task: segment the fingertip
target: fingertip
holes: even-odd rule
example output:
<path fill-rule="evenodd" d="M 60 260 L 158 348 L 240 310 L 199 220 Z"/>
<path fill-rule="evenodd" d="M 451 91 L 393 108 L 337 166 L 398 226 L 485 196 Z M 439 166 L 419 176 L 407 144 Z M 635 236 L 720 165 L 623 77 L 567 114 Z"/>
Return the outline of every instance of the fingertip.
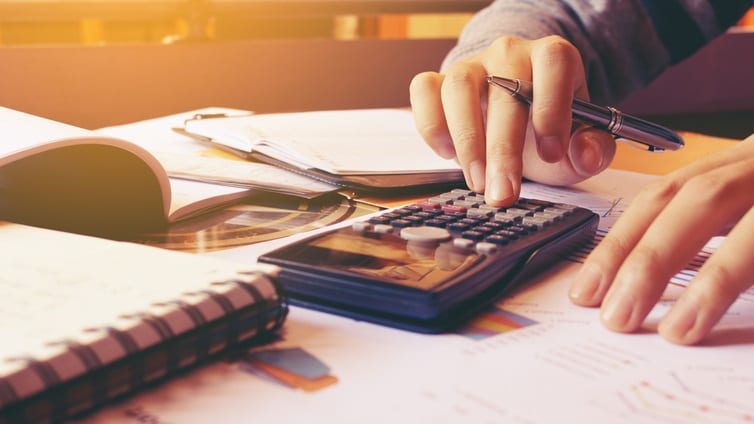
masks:
<path fill-rule="evenodd" d="M 595 175 L 601 172 L 609 166 L 613 159 L 616 151 L 614 138 L 610 134 L 604 131 L 588 127 L 576 130 L 571 137 L 569 153 L 572 165 L 577 172 L 583 176 L 587 177 Z"/>
<path fill-rule="evenodd" d="M 497 175 L 499 176 L 488 176 L 486 181 L 488 181 L 485 193 L 485 202 L 492 206 L 499 207 L 509 206 L 517 200 L 520 189 L 520 182 L 517 183 L 512 179 Z"/>
<path fill-rule="evenodd" d="M 564 157 L 564 152 L 562 138 L 558 136 L 537 136 L 537 147 L 540 158 L 544 161 L 550 163 L 555 163 L 560 161 Z"/>
<path fill-rule="evenodd" d="M 667 340 L 673 343 L 683 345 L 689 345 L 698 343 L 706 334 L 705 330 L 701 328 L 700 323 L 699 304 L 688 296 L 682 296 L 660 322 L 658 326 L 658 333 Z"/>
<path fill-rule="evenodd" d="M 613 292 L 604 301 L 601 309 L 600 318 L 604 326 L 613 331 L 620 332 L 633 332 L 636 328 L 636 324 L 634 324 L 634 318 L 636 306 L 636 302 L 630 293 L 624 293 Z"/>
<path fill-rule="evenodd" d="M 599 306 L 602 300 L 601 294 L 601 287 L 603 278 L 603 274 L 600 268 L 594 264 L 587 261 L 580 269 L 573 279 L 568 294 L 571 301 L 575 304 L 588 307 Z"/>

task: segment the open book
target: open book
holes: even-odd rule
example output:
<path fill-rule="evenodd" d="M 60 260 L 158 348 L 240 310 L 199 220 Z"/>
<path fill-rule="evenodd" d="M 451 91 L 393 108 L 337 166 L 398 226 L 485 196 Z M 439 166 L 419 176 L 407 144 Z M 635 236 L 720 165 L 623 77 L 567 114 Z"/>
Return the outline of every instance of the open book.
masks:
<path fill-rule="evenodd" d="M 119 237 L 155 229 L 170 223 L 247 196 L 251 187 L 294 194 L 301 190 L 314 195 L 333 190 L 332 186 L 314 187 L 311 180 L 261 164 L 268 168 L 257 170 L 256 177 L 260 184 L 240 187 L 169 178 L 159 159 L 145 149 L 133 143 L 9 109 L 0 108 L 0 218 L 45 227 L 110 237 Z"/>
<path fill-rule="evenodd" d="M 456 162 L 440 158 L 422 140 L 415 128 L 410 110 L 396 109 L 364 109 L 358 110 L 324 111 L 220 117 L 188 120 L 184 126 L 187 133 L 233 150 L 239 154 L 332 183 L 360 189 L 391 189 L 427 185 L 459 182 L 463 180 L 462 171 Z"/>
<path fill-rule="evenodd" d="M 243 342 L 266 340 L 279 329 L 287 313 L 287 306 L 274 285 L 275 269 L 238 265 L 214 259 L 132 244 L 24 226 L 0 221 L 0 244 L 7 247 L 0 256 L 0 291 L 3 295 L 0 325 L 0 422 L 56 422 L 156 381 Z"/>

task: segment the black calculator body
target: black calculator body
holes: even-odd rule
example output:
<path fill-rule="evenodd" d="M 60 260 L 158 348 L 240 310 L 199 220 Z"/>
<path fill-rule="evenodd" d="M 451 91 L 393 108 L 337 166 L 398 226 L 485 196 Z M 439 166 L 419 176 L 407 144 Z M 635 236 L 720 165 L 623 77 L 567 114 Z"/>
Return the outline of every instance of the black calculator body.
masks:
<path fill-rule="evenodd" d="M 521 199 L 511 207 L 496 208 L 484 203 L 483 196 L 466 190 L 455 190 L 418 203 L 386 212 L 365 221 L 311 237 L 263 255 L 259 261 L 282 267 L 278 280 L 292 304 L 418 332 L 435 333 L 450 330 L 468 320 L 513 287 L 567 256 L 595 235 L 599 219 L 598 215 L 584 208 L 532 199 Z"/>

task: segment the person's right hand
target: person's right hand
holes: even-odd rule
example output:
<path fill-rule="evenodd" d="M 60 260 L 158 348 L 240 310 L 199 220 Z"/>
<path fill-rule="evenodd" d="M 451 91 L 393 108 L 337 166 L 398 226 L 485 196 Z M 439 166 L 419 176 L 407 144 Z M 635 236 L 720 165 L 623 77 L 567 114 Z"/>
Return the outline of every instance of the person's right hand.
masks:
<path fill-rule="evenodd" d="M 609 165 L 615 153 L 615 143 L 611 135 L 601 130 L 583 127 L 572 132 L 571 105 L 574 98 L 589 99 L 580 53 L 574 46 L 560 37 L 552 36 L 536 40 L 525 40 L 513 37 L 501 37 L 479 55 L 452 64 L 445 73 L 425 72 L 413 77 L 410 88 L 410 97 L 417 128 L 428 144 L 441 156 L 448 159 L 457 157 L 469 188 L 485 195 L 486 202 L 503 207 L 513 202 L 519 197 L 522 176 L 543 183 L 561 185 L 572 184 L 599 173 Z M 534 87 L 531 121 L 529 108 L 502 89 L 488 86 L 486 79 L 488 74 L 531 81 Z"/>

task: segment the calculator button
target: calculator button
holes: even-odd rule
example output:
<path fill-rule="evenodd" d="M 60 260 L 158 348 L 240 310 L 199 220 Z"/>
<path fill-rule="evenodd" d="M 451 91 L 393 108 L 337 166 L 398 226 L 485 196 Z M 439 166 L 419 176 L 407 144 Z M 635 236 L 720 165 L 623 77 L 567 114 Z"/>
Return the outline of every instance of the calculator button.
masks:
<path fill-rule="evenodd" d="M 485 236 L 485 234 L 481 232 L 473 230 L 469 230 L 462 233 L 462 238 L 477 241 L 482 240 Z"/>
<path fill-rule="evenodd" d="M 423 210 L 423 208 L 418 204 L 412 204 L 414 205 L 405 206 L 401 209 L 403 209 L 407 210 L 413 213 L 414 212 L 418 212 Z"/>
<path fill-rule="evenodd" d="M 442 215 L 435 217 L 435 219 L 445 221 L 443 222 L 450 223 L 455 222 L 458 218 L 456 217 L 445 214 L 446 215 Z"/>
<path fill-rule="evenodd" d="M 544 212 L 538 212 L 533 215 L 533 218 L 538 218 L 545 219 L 549 221 L 557 221 L 561 219 L 561 217 L 559 214 L 555 214 Z"/>
<path fill-rule="evenodd" d="M 573 213 L 571 210 L 554 208 L 546 208 L 543 212 L 547 213 L 558 214 L 562 216 L 568 216 L 572 214 Z"/>
<path fill-rule="evenodd" d="M 470 218 L 485 218 L 485 219 L 493 215 L 494 211 L 477 208 L 472 208 L 467 211 L 467 216 Z"/>
<path fill-rule="evenodd" d="M 415 216 L 407 216 L 402 219 L 409 222 L 414 226 L 418 226 L 421 225 L 424 221 L 424 219 L 420 217 L 413 215 Z"/>
<path fill-rule="evenodd" d="M 446 230 L 442 228 L 423 226 L 418 227 L 411 227 L 402 229 L 400 234 L 401 238 L 409 241 L 428 242 L 441 242 L 447 240 L 451 237 L 450 233 Z"/>
<path fill-rule="evenodd" d="M 356 232 L 362 233 L 368 231 L 372 229 L 372 225 L 368 222 L 357 222 L 352 225 L 352 229 Z"/>
<path fill-rule="evenodd" d="M 530 231 L 525 226 L 521 225 L 511 225 L 506 228 L 506 230 L 512 231 L 520 235 L 524 235 L 528 233 Z"/>
<path fill-rule="evenodd" d="M 514 206 L 515 208 L 522 209 L 530 211 L 538 211 L 545 208 L 538 205 L 536 205 L 524 202 L 517 202 Z"/>
<path fill-rule="evenodd" d="M 522 223 L 525 226 L 531 226 L 540 229 L 550 224 L 551 223 L 549 220 L 541 218 L 529 217 L 524 217 Z"/>
<path fill-rule="evenodd" d="M 454 223 L 447 225 L 448 230 L 456 232 L 460 232 L 468 230 L 471 226 L 472 225 L 464 223 L 458 222 Z"/>
<path fill-rule="evenodd" d="M 458 248 L 464 249 L 468 249 L 473 247 L 475 243 L 474 241 L 467 239 L 461 238 L 457 238 L 453 240 L 453 245 Z"/>
<path fill-rule="evenodd" d="M 438 196 L 428 199 L 428 202 L 435 203 L 442 205 L 446 204 L 452 201 L 454 199 L 450 199 L 439 196 Z"/>
<path fill-rule="evenodd" d="M 479 219 L 473 218 L 465 218 L 458 221 L 460 223 L 467 224 L 473 226 L 479 225 L 480 224 L 485 221 Z"/>
<path fill-rule="evenodd" d="M 418 212 L 413 215 L 414 216 L 424 219 L 430 219 L 435 217 L 436 215 L 432 213 L 424 211 L 422 212 Z"/>
<path fill-rule="evenodd" d="M 444 220 L 436 219 L 431 219 L 424 222 L 424 225 L 427 226 L 433 227 L 444 228 L 448 225 L 448 222 Z"/>
<path fill-rule="evenodd" d="M 513 240 L 504 236 L 498 235 L 492 235 L 485 238 L 485 242 L 492 243 L 498 245 L 504 245 L 509 243 Z"/>
<path fill-rule="evenodd" d="M 495 232 L 495 235 L 509 239 L 514 240 L 520 237 L 522 234 L 513 231 L 507 230 L 501 230 L 497 232 Z"/>
<path fill-rule="evenodd" d="M 510 214 L 503 212 L 495 214 L 495 215 L 493 219 L 496 221 L 506 223 L 514 223 L 518 222 L 522 219 L 520 215 Z"/>
<path fill-rule="evenodd" d="M 424 210 L 430 210 L 439 209 L 441 208 L 441 204 L 436 202 L 427 201 L 417 203 L 417 205 L 421 207 Z"/>
<path fill-rule="evenodd" d="M 495 253 L 498 249 L 498 247 L 496 244 L 488 242 L 479 242 L 481 243 L 477 243 L 476 248 L 477 252 L 481 254 L 491 254 Z"/>
<path fill-rule="evenodd" d="M 466 196 L 472 194 L 473 192 L 469 190 L 459 189 L 454 189 L 449 193 L 461 196 Z"/>
<path fill-rule="evenodd" d="M 479 204 L 478 202 L 464 200 L 453 201 L 453 205 L 463 207 L 467 209 L 474 208 L 480 205 Z"/>
<path fill-rule="evenodd" d="M 393 219 L 398 219 L 402 217 L 400 216 L 402 215 L 391 212 L 388 212 L 381 215 L 381 216 L 392 220 Z"/>
<path fill-rule="evenodd" d="M 466 216 L 465 212 L 446 212 L 443 216 L 448 217 L 452 217 L 455 219 L 461 219 L 466 217 Z"/>
<path fill-rule="evenodd" d="M 471 229 L 474 231 L 476 231 L 484 234 L 488 234 L 493 232 L 494 230 L 491 228 L 483 225 L 481 226 L 477 226 Z"/>
<path fill-rule="evenodd" d="M 413 223 L 407 220 L 403 219 L 399 219 L 391 222 L 391 225 L 396 228 L 402 228 L 409 227 L 413 225 Z"/>
<path fill-rule="evenodd" d="M 389 224 L 391 220 L 389 218 L 382 216 L 377 216 L 370 219 L 369 220 L 370 223 L 375 224 Z"/>
<path fill-rule="evenodd" d="M 374 226 L 373 230 L 375 233 L 382 234 L 389 234 L 394 232 L 394 228 L 389 225 L 379 224 Z"/>
<path fill-rule="evenodd" d="M 505 212 L 509 215 L 524 216 L 528 215 L 532 212 L 531 211 L 527 209 L 523 209 L 515 207 L 510 207 L 512 208 L 507 208 Z"/>
<path fill-rule="evenodd" d="M 442 207 L 442 211 L 447 214 L 448 213 L 464 213 L 466 212 L 466 208 L 461 206 L 453 205 L 445 205 Z"/>
<path fill-rule="evenodd" d="M 490 221 L 492 222 L 487 222 L 482 225 L 482 227 L 488 228 L 493 231 L 496 231 L 505 228 L 505 225 L 499 222 Z"/>
<path fill-rule="evenodd" d="M 400 209 L 394 210 L 393 213 L 402 216 L 400 217 L 410 215 L 414 212 L 406 208 L 402 208 Z"/>
<path fill-rule="evenodd" d="M 492 212 L 494 213 L 499 212 L 505 209 L 505 208 L 498 207 L 490 205 L 485 203 L 486 204 L 481 204 L 479 207 L 479 209 L 487 210 Z"/>

